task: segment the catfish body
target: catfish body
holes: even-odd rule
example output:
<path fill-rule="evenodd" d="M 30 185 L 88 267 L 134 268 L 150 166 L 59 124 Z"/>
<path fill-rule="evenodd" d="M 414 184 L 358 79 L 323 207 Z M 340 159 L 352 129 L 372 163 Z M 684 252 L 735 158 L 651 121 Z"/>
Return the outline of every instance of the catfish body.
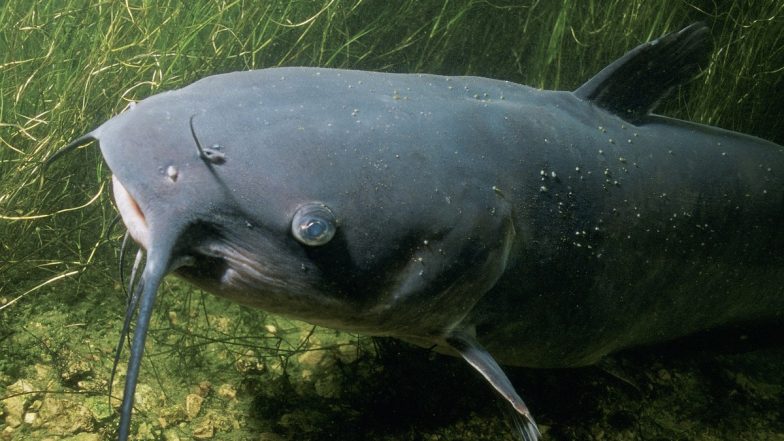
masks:
<path fill-rule="evenodd" d="M 303 305 L 297 316 L 315 323 L 372 334 L 416 338 L 442 335 L 444 330 L 466 322 L 478 327 L 477 338 L 505 363 L 524 366 L 557 367 L 585 365 L 623 347 L 666 340 L 729 323 L 781 318 L 784 305 L 784 152 L 781 146 L 738 133 L 657 116 L 634 125 L 566 92 L 550 92 L 487 79 L 386 74 L 301 68 L 283 68 L 207 79 L 242 84 L 214 113 L 224 115 L 251 105 L 244 91 L 260 83 L 275 90 L 261 101 L 276 110 L 264 119 L 254 114 L 220 120 L 216 134 L 205 128 L 206 115 L 195 120 L 199 136 L 224 147 L 229 161 L 271 164 L 272 176 L 222 178 L 238 200 L 251 200 L 264 193 L 265 210 L 275 198 L 276 210 L 287 213 L 306 200 L 321 200 L 338 214 L 343 232 L 334 245 L 306 251 L 324 278 L 318 282 L 353 305 L 333 318 L 324 314 L 327 304 Z M 287 315 L 290 304 L 270 302 L 244 285 L 237 293 L 227 288 L 227 294 L 240 302 Z M 199 278 L 190 266 L 179 272 L 212 291 L 226 289 Z M 274 151 L 252 150 L 232 151 L 232 146 L 255 143 L 275 145 Z M 237 135 L 256 122 L 269 129 L 247 130 L 247 140 Z M 306 97 L 307 103 L 290 102 L 293 91 Z M 488 292 L 487 272 L 500 279 Z M 457 293 L 453 286 L 457 278 L 465 284 Z M 291 194 L 308 194 L 298 200 Z"/>
<path fill-rule="evenodd" d="M 563 367 L 590 364 L 609 353 L 630 346 L 667 340 L 732 323 L 782 320 L 784 305 L 784 148 L 758 138 L 649 114 L 662 95 L 694 74 L 707 55 L 705 27 L 695 25 L 629 52 L 575 92 L 543 91 L 508 82 L 482 78 L 383 73 L 317 68 L 281 68 L 210 76 L 184 88 L 150 97 L 74 142 L 71 147 L 96 138 L 114 175 L 116 199 L 125 223 L 149 256 L 132 305 L 140 308 L 125 393 L 120 438 L 127 438 L 133 392 L 149 316 L 161 278 L 171 271 L 214 293 L 254 307 L 323 325 L 369 334 L 393 336 L 465 358 L 526 418 L 525 440 L 540 436 L 527 409 L 496 362 L 520 366 Z"/>
<path fill-rule="evenodd" d="M 643 124 L 634 126 L 596 114 L 591 123 L 582 125 L 582 133 L 559 139 L 559 153 L 548 150 L 544 142 L 528 160 L 537 165 L 530 171 L 516 213 L 519 252 L 514 255 L 513 266 L 473 310 L 469 320 L 477 325 L 477 336 L 502 362 L 539 367 L 579 366 L 594 363 L 607 354 L 626 347 L 659 342 L 726 325 L 781 322 L 784 314 L 784 191 L 784 150 L 781 146 L 723 130 L 654 116 Z"/>

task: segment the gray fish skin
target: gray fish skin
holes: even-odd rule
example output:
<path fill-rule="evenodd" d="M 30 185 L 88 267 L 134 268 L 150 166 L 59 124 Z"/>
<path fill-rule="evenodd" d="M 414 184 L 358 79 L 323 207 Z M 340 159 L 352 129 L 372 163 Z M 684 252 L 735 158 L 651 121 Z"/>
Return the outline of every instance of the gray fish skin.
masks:
<path fill-rule="evenodd" d="M 589 365 L 610 353 L 631 346 L 660 342 L 729 324 L 782 322 L 784 311 L 784 148 L 771 142 L 714 128 L 655 116 L 637 127 L 584 106 L 582 116 L 589 118 L 579 131 L 554 129 L 524 161 L 532 166 L 517 187 L 522 193 L 515 212 L 518 241 L 507 271 L 493 289 L 475 306 L 467 321 L 477 326 L 477 338 L 502 363 L 539 367 L 563 367 Z M 567 121 L 572 125 L 576 121 L 553 115 L 550 124 Z M 532 189 L 537 183 L 547 189 L 538 193 Z M 545 147 L 554 141 L 555 149 Z"/>
<path fill-rule="evenodd" d="M 540 91 L 510 83 L 471 77 L 456 78 L 303 68 L 283 68 L 212 76 L 183 89 L 149 98 L 100 128 L 98 135 L 108 163 L 150 219 L 158 210 L 179 211 L 184 221 L 209 223 L 260 264 L 258 271 L 267 271 L 272 287 L 253 279 L 221 283 L 227 276 L 198 266 L 181 268 L 180 273 L 208 290 L 246 304 L 332 327 L 373 334 L 434 339 L 467 322 L 479 326 L 478 337 L 504 363 L 531 366 L 570 366 L 586 364 L 622 347 L 673 338 L 720 324 L 780 316 L 783 304 L 784 153 L 779 145 L 720 129 L 654 116 L 637 127 L 566 92 Z M 335 212 L 340 222 L 338 238 L 324 247 L 307 249 L 288 233 L 295 208 L 310 201 L 321 201 Z M 198 159 L 187 121 L 193 113 L 195 131 L 202 144 L 220 144 L 228 159 L 211 174 Z M 190 254 L 220 254 L 211 236 L 194 234 Z M 179 169 L 180 179 L 170 184 L 163 172 L 171 164 Z M 150 173 L 141 180 L 138 169 Z"/>
<path fill-rule="evenodd" d="M 129 365 L 138 365 L 155 293 L 163 274 L 173 272 L 210 292 L 254 307 L 327 326 L 374 335 L 393 336 L 465 358 L 528 420 L 523 439 L 539 438 L 530 414 L 494 359 L 503 364 L 539 367 L 582 366 L 625 347 L 663 341 L 728 324 L 782 321 L 784 308 L 784 147 L 761 139 L 716 128 L 648 114 L 663 94 L 695 73 L 692 56 L 706 55 L 704 27 L 696 25 L 633 50 L 575 92 L 543 91 L 512 83 L 482 78 L 383 73 L 317 68 L 279 68 L 210 76 L 184 88 L 147 98 L 71 145 L 97 138 L 114 178 L 118 205 L 133 236 L 148 251 L 137 331 Z M 291 221 L 300 206 L 323 203 L 337 218 L 337 234 L 320 247 L 303 245 L 291 235 Z M 120 439 L 127 437 L 131 400 L 125 401 Z M 135 371 L 126 383 L 126 397 L 134 395 Z M 651 60 L 676 67 L 649 72 Z M 205 159 L 204 148 L 221 160 Z"/>

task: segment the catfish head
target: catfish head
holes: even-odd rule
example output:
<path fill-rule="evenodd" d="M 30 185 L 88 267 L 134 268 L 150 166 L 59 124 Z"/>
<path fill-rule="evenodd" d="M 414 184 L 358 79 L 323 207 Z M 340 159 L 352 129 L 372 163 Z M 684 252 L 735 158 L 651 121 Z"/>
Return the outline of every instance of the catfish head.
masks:
<path fill-rule="evenodd" d="M 123 401 L 120 440 L 128 437 L 132 401 L 146 334 L 157 290 L 165 274 L 173 273 L 214 294 L 248 305 L 316 324 L 373 335 L 394 336 L 466 358 L 492 382 L 500 375 L 508 383 L 491 357 L 473 342 L 470 328 L 460 323 L 503 273 L 515 234 L 510 207 L 500 191 L 471 179 L 473 161 L 459 160 L 444 165 L 441 150 L 460 143 L 461 132 L 439 133 L 417 115 L 428 112 L 435 118 L 449 118 L 454 111 L 437 98 L 402 101 L 395 97 L 398 89 L 422 86 L 420 77 L 308 68 L 282 68 L 211 76 L 184 88 L 146 98 L 69 145 L 66 150 L 96 139 L 111 170 L 116 205 L 131 236 L 147 253 L 146 263 L 130 308 L 139 307 Z M 531 417 L 510 384 L 495 384 L 522 414 Z"/>

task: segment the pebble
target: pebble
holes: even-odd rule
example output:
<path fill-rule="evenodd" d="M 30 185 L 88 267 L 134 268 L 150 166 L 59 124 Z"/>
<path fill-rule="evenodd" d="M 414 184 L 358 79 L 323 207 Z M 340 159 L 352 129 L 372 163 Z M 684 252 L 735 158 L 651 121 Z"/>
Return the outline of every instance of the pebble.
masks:
<path fill-rule="evenodd" d="M 232 400 L 236 399 L 237 391 L 235 387 L 228 383 L 224 383 L 219 386 L 218 391 L 218 395 L 223 398 L 227 399 Z"/>
<path fill-rule="evenodd" d="M 194 419 L 199 413 L 201 409 L 204 399 L 203 397 L 197 394 L 190 394 L 186 396 L 185 403 L 186 414 L 187 414 L 189 420 Z"/>
<path fill-rule="evenodd" d="M 321 350 L 311 350 L 307 351 L 298 357 L 298 362 L 303 365 L 311 367 L 315 367 L 323 361 L 325 357 L 325 351 Z"/>
<path fill-rule="evenodd" d="M 195 439 L 209 439 L 213 438 L 215 433 L 215 429 L 211 421 L 207 420 L 200 425 L 195 428 L 192 433 L 192 437 Z"/>
<path fill-rule="evenodd" d="M 29 412 L 24 415 L 24 423 L 27 424 L 31 425 L 35 423 L 38 417 L 38 413 L 33 412 Z"/>
<path fill-rule="evenodd" d="M 352 344 L 348 344 L 346 345 L 342 345 L 338 348 L 338 352 L 337 357 L 340 361 L 346 364 L 350 364 L 356 361 L 359 357 L 359 351 L 357 346 Z"/>

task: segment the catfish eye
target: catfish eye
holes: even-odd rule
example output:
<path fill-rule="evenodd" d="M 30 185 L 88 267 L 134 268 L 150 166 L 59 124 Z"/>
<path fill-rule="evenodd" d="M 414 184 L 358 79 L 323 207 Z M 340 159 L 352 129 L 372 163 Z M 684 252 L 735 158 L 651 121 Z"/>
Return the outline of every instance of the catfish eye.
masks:
<path fill-rule="evenodd" d="M 328 207 L 320 203 L 308 203 L 297 209 L 292 221 L 292 233 L 295 239 L 304 244 L 310 246 L 318 246 L 326 244 L 334 237 L 336 230 L 336 220 L 334 215 Z"/>

